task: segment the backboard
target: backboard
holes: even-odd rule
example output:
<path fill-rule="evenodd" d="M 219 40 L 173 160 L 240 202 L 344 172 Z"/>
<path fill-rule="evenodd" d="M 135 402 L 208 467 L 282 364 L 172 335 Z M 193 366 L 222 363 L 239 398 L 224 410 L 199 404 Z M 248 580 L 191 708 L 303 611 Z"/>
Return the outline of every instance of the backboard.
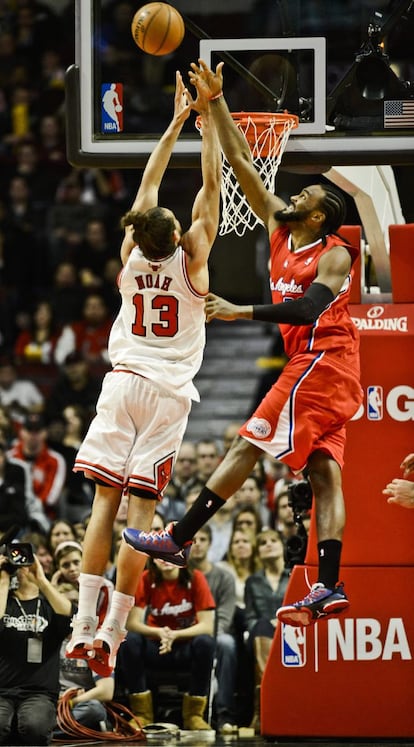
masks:
<path fill-rule="evenodd" d="M 129 24 L 140 3 L 105 0 L 76 0 L 76 58 L 66 74 L 67 148 L 69 161 L 76 166 L 128 167 L 143 165 L 172 116 L 175 70 L 180 69 L 185 78 L 191 62 L 201 57 L 213 66 L 224 59 L 224 91 L 231 111 L 291 111 L 299 116 L 300 126 L 290 137 L 281 166 L 323 172 L 335 165 L 414 164 L 414 55 L 413 49 L 414 12 L 409 1 L 367 2 L 330 0 L 329 5 L 311 0 L 201 0 L 172 0 L 172 4 L 182 13 L 186 27 L 184 41 L 177 51 L 162 58 L 146 55 L 133 43 Z M 194 126 L 194 118 L 190 118 L 174 149 L 171 166 L 192 166 L 199 163 L 200 137 Z"/>

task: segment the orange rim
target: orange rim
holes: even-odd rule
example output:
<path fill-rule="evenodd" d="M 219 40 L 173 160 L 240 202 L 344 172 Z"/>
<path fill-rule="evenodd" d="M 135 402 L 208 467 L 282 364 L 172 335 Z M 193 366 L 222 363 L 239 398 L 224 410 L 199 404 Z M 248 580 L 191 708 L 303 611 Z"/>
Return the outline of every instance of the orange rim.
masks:
<path fill-rule="evenodd" d="M 296 129 L 299 124 L 299 116 L 286 112 L 231 112 L 231 115 L 236 125 L 243 133 L 252 151 L 255 155 L 259 154 L 265 157 L 269 154 L 268 145 L 263 136 L 270 127 L 278 135 L 283 133 L 287 124 L 290 125 L 289 129 Z M 199 114 L 196 119 L 196 128 L 201 129 L 201 117 Z M 260 144 L 259 139 L 263 139 Z"/>

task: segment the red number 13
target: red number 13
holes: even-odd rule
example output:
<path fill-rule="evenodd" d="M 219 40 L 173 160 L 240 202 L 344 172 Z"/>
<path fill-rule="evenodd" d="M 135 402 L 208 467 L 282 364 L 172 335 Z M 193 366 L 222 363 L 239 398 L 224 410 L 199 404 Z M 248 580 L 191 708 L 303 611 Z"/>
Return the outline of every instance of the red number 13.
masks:
<path fill-rule="evenodd" d="M 178 300 L 173 296 L 156 295 L 152 300 L 152 309 L 158 312 L 158 317 L 159 321 L 151 323 L 151 330 L 154 335 L 158 337 L 172 337 L 178 332 Z M 133 301 L 135 308 L 135 319 L 132 328 L 132 333 L 141 336 L 146 336 L 147 332 L 147 328 L 144 322 L 144 298 L 142 294 L 134 294 Z"/>

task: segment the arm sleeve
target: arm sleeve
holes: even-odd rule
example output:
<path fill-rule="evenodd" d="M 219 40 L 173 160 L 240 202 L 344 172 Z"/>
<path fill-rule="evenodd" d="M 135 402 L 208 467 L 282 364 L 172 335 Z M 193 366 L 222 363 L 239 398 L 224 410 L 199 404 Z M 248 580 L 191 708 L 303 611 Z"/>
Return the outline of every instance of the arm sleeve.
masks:
<path fill-rule="evenodd" d="M 253 306 L 253 320 L 268 322 L 285 323 L 298 326 L 303 325 L 312 325 L 326 308 L 335 298 L 331 290 L 325 284 L 313 282 L 301 298 L 276 304 Z"/>

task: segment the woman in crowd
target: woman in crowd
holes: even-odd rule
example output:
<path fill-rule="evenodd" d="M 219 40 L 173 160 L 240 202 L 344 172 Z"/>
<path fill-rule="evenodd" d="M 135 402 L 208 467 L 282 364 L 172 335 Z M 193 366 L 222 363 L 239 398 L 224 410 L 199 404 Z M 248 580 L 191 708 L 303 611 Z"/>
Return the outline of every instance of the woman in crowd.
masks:
<path fill-rule="evenodd" d="M 284 546 L 280 533 L 273 529 L 264 529 L 257 537 L 256 552 L 257 558 L 262 567 L 247 579 L 245 587 L 246 619 L 249 632 L 248 644 L 248 651 L 254 664 L 255 695 L 254 700 L 254 712 L 252 726 L 258 730 L 260 726 L 260 689 L 262 677 L 271 646 L 277 622 L 276 617 L 276 611 L 283 603 L 290 572 L 285 566 L 284 553 Z"/>
<path fill-rule="evenodd" d="M 236 596 L 236 608 L 233 620 L 234 630 L 236 636 L 239 642 L 243 639 L 247 626 L 245 610 L 245 586 L 246 580 L 258 569 L 258 563 L 255 552 L 255 538 L 253 533 L 244 527 L 235 527 L 230 538 L 229 549 L 225 559 L 217 564 L 230 572 L 233 576 L 235 580 Z"/>
<path fill-rule="evenodd" d="M 211 728 L 203 717 L 207 702 L 215 649 L 214 628 L 214 612 L 215 604 L 205 576 L 201 571 L 178 567 L 161 560 L 149 561 L 149 567 L 141 576 L 136 595 L 136 605 L 129 614 L 127 625 L 129 632 L 119 650 L 116 674 L 123 689 L 128 692 L 131 710 L 143 726 L 154 721 L 152 695 L 147 686 L 146 671 L 176 671 L 185 668 L 190 674 L 189 693 L 184 695 L 183 706 L 183 728 L 190 730 L 207 730 Z"/>
<path fill-rule="evenodd" d="M 56 519 L 52 523 L 47 536 L 48 545 L 51 552 L 54 556 L 57 546 L 61 543 L 67 541 L 77 541 L 76 534 L 72 524 L 64 519 Z"/>

